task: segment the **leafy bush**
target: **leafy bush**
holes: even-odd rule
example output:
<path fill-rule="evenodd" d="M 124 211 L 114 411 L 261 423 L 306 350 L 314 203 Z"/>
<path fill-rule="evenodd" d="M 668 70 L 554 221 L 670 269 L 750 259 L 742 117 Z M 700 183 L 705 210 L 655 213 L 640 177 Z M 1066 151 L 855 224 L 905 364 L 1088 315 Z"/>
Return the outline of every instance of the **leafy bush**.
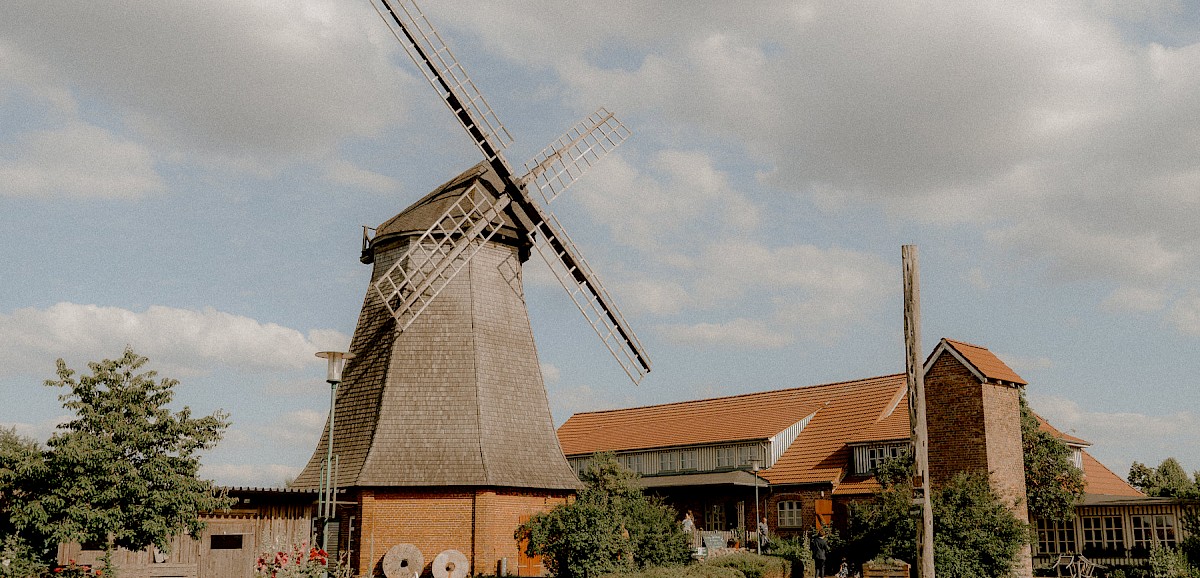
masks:
<path fill-rule="evenodd" d="M 515 538 L 527 541 L 526 554 L 540 556 L 548 570 L 560 578 L 588 578 L 658 566 L 682 565 L 690 559 L 690 541 L 676 521 L 677 512 L 657 499 L 644 496 L 636 482 L 637 476 L 619 465 L 612 454 L 597 454 L 581 478 L 587 484 L 575 501 L 538 515 L 516 530 Z"/>
<path fill-rule="evenodd" d="M 1200 578 L 1200 571 L 1189 563 L 1185 554 L 1180 549 L 1155 547 L 1151 550 L 1150 559 L 1151 577 L 1156 578 Z"/>
<path fill-rule="evenodd" d="M 789 578 L 791 573 L 791 566 L 789 562 L 781 557 L 771 556 L 765 556 L 749 553 L 738 553 L 730 555 L 722 556 L 707 560 L 702 565 L 737 569 L 748 578 Z"/>
<path fill-rule="evenodd" d="M 0 545 L 0 578 L 24 578 L 40 575 L 48 569 L 46 564 L 42 563 L 32 548 L 16 535 L 9 535 L 4 537 L 3 541 Z"/>
<path fill-rule="evenodd" d="M 812 553 L 809 546 L 807 534 L 800 538 L 780 539 L 772 542 L 771 555 L 782 558 L 791 564 L 791 577 L 800 578 L 803 574 L 804 568 L 811 568 L 813 564 Z"/>
<path fill-rule="evenodd" d="M 684 566 L 655 567 L 636 572 L 607 574 L 599 578 L 746 578 L 744 574 L 736 569 L 706 564 L 692 564 Z"/>

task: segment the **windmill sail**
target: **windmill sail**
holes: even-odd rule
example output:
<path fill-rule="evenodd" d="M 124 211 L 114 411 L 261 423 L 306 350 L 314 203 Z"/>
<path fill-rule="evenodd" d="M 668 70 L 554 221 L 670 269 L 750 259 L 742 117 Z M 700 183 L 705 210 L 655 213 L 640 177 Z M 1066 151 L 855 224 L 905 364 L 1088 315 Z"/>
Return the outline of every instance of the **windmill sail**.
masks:
<path fill-rule="evenodd" d="M 551 202 L 579 178 L 590 166 L 626 140 L 632 133 L 610 112 L 601 108 L 578 124 L 546 148 L 533 159 L 525 164 L 527 173 L 521 182 L 527 186 L 531 185 L 538 189 L 547 203 Z"/>
<path fill-rule="evenodd" d="M 516 216 L 532 243 L 546 248 L 538 251 L 550 265 L 573 300 L 635 384 L 650 370 L 650 360 L 610 297 L 551 214 L 542 209 L 529 193 L 527 183 L 535 183 L 549 201 L 572 183 L 586 167 L 626 139 L 630 132 L 605 109 L 600 109 L 541 154 L 527 177 L 516 177 L 501 151 L 512 139 L 447 46 L 413 0 L 374 0 L 375 7 L 409 54 L 476 143 L 501 185 L 501 195 L 510 199 Z M 435 298 L 438 286 L 444 286 L 462 266 L 455 259 L 470 259 L 470 246 L 490 230 L 484 220 L 457 221 L 452 219 L 442 231 L 440 221 L 426 232 L 430 239 L 438 238 L 446 243 L 435 251 L 420 256 L 420 268 L 414 278 L 389 274 L 376 286 L 402 330 Z M 506 208 L 502 205 L 481 211 L 480 218 L 491 209 L 496 213 Z"/>

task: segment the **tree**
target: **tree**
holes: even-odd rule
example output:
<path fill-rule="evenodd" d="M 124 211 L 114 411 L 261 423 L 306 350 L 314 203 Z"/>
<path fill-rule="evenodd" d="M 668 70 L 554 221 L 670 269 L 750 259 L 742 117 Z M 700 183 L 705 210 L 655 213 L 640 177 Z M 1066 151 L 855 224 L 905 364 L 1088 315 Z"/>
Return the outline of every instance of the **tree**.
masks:
<path fill-rule="evenodd" d="M 1148 496 L 1159 497 L 1200 498 L 1200 490 L 1196 481 L 1190 477 L 1176 459 L 1168 456 L 1156 469 L 1136 461 L 1131 466 L 1127 481 Z"/>
<path fill-rule="evenodd" d="M 39 490 L 45 477 L 45 467 L 42 449 L 36 440 L 17 434 L 15 428 L 0 428 L 0 537 L 4 537 L 0 545 L 0 555 L 6 562 L 0 572 L 0 576 L 17 576 L 38 575 L 37 570 L 45 567 L 43 561 L 49 558 L 54 544 L 48 533 L 37 527 L 22 523 L 24 509 L 31 499 Z"/>
<path fill-rule="evenodd" d="M 1029 527 L 1017 519 L 991 487 L 987 474 L 981 473 L 959 473 L 944 487 L 933 492 L 935 568 L 938 578 L 993 577 L 1007 576 L 1016 560 L 1020 547 L 1030 540 Z M 848 525 L 847 551 L 853 552 L 863 560 L 879 557 L 896 558 L 913 562 L 916 556 L 917 517 L 911 514 L 911 458 L 904 456 L 883 463 L 876 473 L 883 486 L 873 500 L 851 504 Z"/>
<path fill-rule="evenodd" d="M 1041 518 L 1062 521 L 1073 519 L 1075 506 L 1079 503 L 1085 493 L 1085 482 L 1082 471 L 1071 462 L 1071 448 L 1050 433 L 1041 430 L 1039 421 L 1022 395 L 1020 400 L 1022 437 L 1026 492 L 1029 515 L 1031 519 Z"/>
<path fill-rule="evenodd" d="M 78 377 L 60 358 L 57 362 L 57 379 L 45 381 L 47 386 L 67 389 L 59 399 L 75 416 L 53 434 L 44 453 L 44 486 L 18 509 L 15 522 L 21 527 L 37 527 L 59 542 L 86 542 L 104 544 L 109 555 L 116 546 L 138 551 L 151 545 L 168 552 L 170 537 L 184 532 L 196 536 L 203 528 L 199 513 L 230 507 L 231 503 L 210 481 L 198 479 L 199 452 L 214 447 L 227 427 L 226 415 L 219 411 L 210 416 L 193 418 L 189 407 L 174 413 L 166 406 L 172 402 L 177 381 L 165 378 L 155 382 L 156 372 L 137 373 L 148 361 L 127 348 L 120 359 L 90 363 L 91 375 Z"/>
<path fill-rule="evenodd" d="M 596 454 L 581 480 L 586 484 L 575 501 L 535 516 L 515 532 L 518 540 L 527 540 L 526 553 L 532 556 L 542 556 L 548 571 L 561 578 L 590 578 L 610 573 L 654 566 L 677 564 L 687 561 L 690 553 L 688 539 L 676 521 L 677 513 L 657 499 L 644 496 L 637 485 L 637 475 L 620 466 L 611 453 Z"/>

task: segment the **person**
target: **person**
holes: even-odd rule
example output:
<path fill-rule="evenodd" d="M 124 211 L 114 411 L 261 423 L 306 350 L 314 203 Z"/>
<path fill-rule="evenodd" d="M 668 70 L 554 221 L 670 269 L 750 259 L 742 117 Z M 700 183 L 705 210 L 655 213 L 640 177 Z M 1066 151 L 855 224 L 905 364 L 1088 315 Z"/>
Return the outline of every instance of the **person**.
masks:
<path fill-rule="evenodd" d="M 825 578 L 825 572 L 826 556 L 829 549 L 828 543 L 824 537 L 822 532 L 818 532 L 811 541 L 810 546 L 813 555 L 815 574 L 815 578 Z"/>
<path fill-rule="evenodd" d="M 849 566 L 847 560 L 843 557 L 838 571 L 836 575 L 839 578 L 850 578 L 850 571 Z"/>
<path fill-rule="evenodd" d="M 769 545 L 769 532 L 766 515 L 760 519 L 757 526 L 757 539 L 758 549 L 760 554 L 768 549 Z"/>
<path fill-rule="evenodd" d="M 683 531 L 690 534 L 695 531 L 695 525 L 693 516 L 690 510 L 686 512 L 684 520 L 682 522 L 682 527 Z"/>

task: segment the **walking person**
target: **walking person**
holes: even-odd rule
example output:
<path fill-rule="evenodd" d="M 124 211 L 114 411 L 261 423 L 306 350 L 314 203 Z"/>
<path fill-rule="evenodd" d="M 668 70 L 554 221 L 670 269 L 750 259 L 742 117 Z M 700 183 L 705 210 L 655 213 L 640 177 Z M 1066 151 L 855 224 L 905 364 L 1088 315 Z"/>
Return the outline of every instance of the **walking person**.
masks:
<path fill-rule="evenodd" d="M 815 578 L 825 578 L 825 571 L 826 559 L 829 548 L 828 543 L 823 535 L 823 532 L 818 532 L 811 541 L 810 546 L 813 555 L 815 574 Z"/>

